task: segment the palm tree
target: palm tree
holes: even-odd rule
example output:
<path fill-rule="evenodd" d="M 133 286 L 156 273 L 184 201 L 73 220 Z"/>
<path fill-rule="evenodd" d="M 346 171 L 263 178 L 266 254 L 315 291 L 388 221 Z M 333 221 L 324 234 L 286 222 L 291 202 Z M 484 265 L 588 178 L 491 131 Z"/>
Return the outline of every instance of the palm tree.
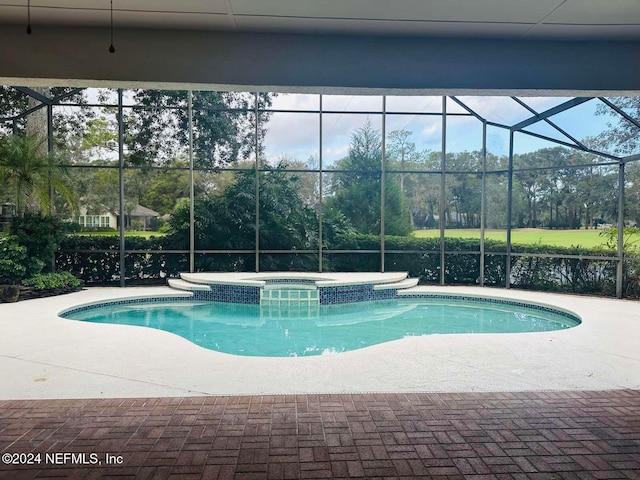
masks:
<path fill-rule="evenodd" d="M 19 216 L 28 211 L 35 212 L 51 213 L 53 208 L 51 191 L 55 192 L 61 195 L 69 205 L 73 205 L 73 197 L 66 184 L 68 177 L 65 167 L 61 165 L 57 157 L 41 152 L 44 140 L 35 135 L 28 136 L 8 135 L 0 139 L 0 179 L 12 192 Z"/>

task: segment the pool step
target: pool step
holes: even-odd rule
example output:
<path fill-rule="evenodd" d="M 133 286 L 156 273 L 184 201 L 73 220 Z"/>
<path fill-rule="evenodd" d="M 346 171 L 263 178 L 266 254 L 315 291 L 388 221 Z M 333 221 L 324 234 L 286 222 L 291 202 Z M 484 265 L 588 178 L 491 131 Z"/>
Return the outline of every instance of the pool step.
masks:
<path fill-rule="evenodd" d="M 280 284 L 276 283 L 274 284 L 268 284 L 264 286 L 263 290 L 288 290 L 286 289 L 293 290 L 317 290 L 317 286 L 314 284 L 302 284 L 284 283 Z"/>
<path fill-rule="evenodd" d="M 292 272 L 244 273 L 240 272 L 231 273 L 214 272 L 210 273 L 181 273 L 181 277 L 167 280 L 170 288 L 187 292 L 192 292 L 195 297 L 213 301 L 262 304 L 275 308 L 279 305 L 303 308 L 320 304 L 346 303 L 360 301 L 392 298 L 414 289 L 418 284 L 419 278 L 408 278 L 406 272 L 371 273 L 357 272 L 317 274 L 307 274 Z"/>
<path fill-rule="evenodd" d="M 414 287 L 418 284 L 420 278 L 408 278 L 399 282 L 391 283 L 377 284 L 373 286 L 373 291 L 387 290 L 392 289 L 401 290 Z"/>
<path fill-rule="evenodd" d="M 210 291 L 210 287 L 207 285 L 194 283 L 179 279 L 169 279 L 168 282 L 169 287 L 180 290 L 189 291 Z"/>
<path fill-rule="evenodd" d="M 300 284 L 284 284 L 274 284 L 266 285 L 260 292 L 260 301 L 261 305 L 287 305 L 294 306 L 319 305 L 319 294 L 316 285 Z"/>

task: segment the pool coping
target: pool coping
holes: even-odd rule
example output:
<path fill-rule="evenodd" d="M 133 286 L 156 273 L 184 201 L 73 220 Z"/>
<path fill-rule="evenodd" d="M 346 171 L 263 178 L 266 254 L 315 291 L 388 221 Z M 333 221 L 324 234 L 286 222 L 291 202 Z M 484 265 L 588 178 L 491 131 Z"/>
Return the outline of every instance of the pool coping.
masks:
<path fill-rule="evenodd" d="M 213 284 L 220 285 L 262 287 L 269 281 L 293 281 L 298 280 L 315 282 L 318 288 L 346 286 L 365 284 L 379 284 L 399 282 L 407 278 L 408 272 L 398 272 L 375 273 L 363 272 L 324 272 L 320 273 L 302 272 L 216 272 L 180 273 L 180 279 L 193 283 L 209 285 Z"/>
<path fill-rule="evenodd" d="M 460 293 L 439 293 L 407 290 L 403 292 L 398 292 L 398 296 L 386 299 L 374 299 L 373 302 L 382 302 L 390 300 L 418 300 L 422 299 L 439 300 L 466 300 L 481 303 L 489 303 L 498 305 L 524 307 L 536 310 L 563 315 L 580 324 L 582 321 L 579 315 L 570 310 L 544 303 L 502 298 L 497 296 L 464 294 Z M 198 299 L 193 293 L 185 292 L 181 294 L 177 291 L 177 294 L 168 293 L 164 295 L 141 295 L 130 297 L 85 303 L 64 309 L 57 313 L 58 317 L 70 318 L 66 316 L 101 306 L 124 305 L 131 305 L 164 302 L 178 302 L 186 300 L 192 300 L 196 302 L 228 303 L 242 304 L 234 302 L 217 302 L 213 300 Z M 344 302 L 339 305 L 345 305 L 363 303 L 359 302 Z"/>
<path fill-rule="evenodd" d="M 335 304 L 393 298 L 398 292 L 417 285 L 418 278 L 409 278 L 407 271 L 371 272 L 326 272 L 318 273 L 308 272 L 272 271 L 266 272 L 212 272 L 180 273 L 178 279 L 168 279 L 168 286 L 180 291 L 191 291 L 197 299 L 236 303 L 261 304 L 265 298 L 272 302 L 280 299 L 280 294 L 266 295 L 270 287 L 290 288 L 299 284 L 299 289 L 317 291 L 313 295 L 309 292 L 298 298 L 305 303 Z"/>
<path fill-rule="evenodd" d="M 336 355 L 292 358 L 242 357 L 206 350 L 170 333 L 141 327 L 91 324 L 59 318 L 56 313 L 80 304 L 100 303 L 108 299 L 146 298 L 165 295 L 187 297 L 165 287 L 91 288 L 76 293 L 10 304 L 0 304 L 0 368 L 0 399 L 136 397 L 211 395 L 326 393 L 519 391 L 640 388 L 640 307 L 632 301 L 491 288 L 422 286 L 414 288 L 422 294 L 485 296 L 539 303 L 575 312 L 582 320 L 582 324 L 567 330 L 519 334 L 464 334 L 411 337 Z"/>

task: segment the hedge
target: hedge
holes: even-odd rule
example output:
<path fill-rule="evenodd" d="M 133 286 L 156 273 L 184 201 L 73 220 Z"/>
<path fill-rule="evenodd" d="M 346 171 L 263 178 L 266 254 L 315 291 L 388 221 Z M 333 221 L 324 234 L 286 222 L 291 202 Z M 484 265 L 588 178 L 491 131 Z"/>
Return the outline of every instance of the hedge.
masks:
<path fill-rule="evenodd" d="M 56 256 L 56 268 L 70 272 L 88 284 L 95 284 L 106 285 L 120 282 L 120 261 L 119 236 L 69 236 L 62 241 Z M 163 278 L 168 275 L 176 275 L 181 271 L 188 269 L 188 255 L 161 253 L 145 253 L 154 250 L 168 250 L 166 237 L 152 237 L 148 239 L 141 237 L 127 237 L 125 246 L 127 250 L 141 251 L 144 253 L 127 253 L 125 257 L 126 279 L 129 283 L 163 282 Z"/>
<path fill-rule="evenodd" d="M 22 283 L 23 286 L 30 287 L 36 291 L 48 290 L 66 288 L 75 289 L 81 287 L 82 282 L 70 273 L 66 271 L 53 273 L 38 274 L 26 279 Z"/>
<path fill-rule="evenodd" d="M 579 257 L 615 257 L 615 251 L 602 249 L 537 245 L 512 245 L 511 284 L 514 288 L 614 296 L 617 262 L 613 260 L 587 259 Z M 69 271 L 89 284 L 109 284 L 119 281 L 119 238 L 110 236 L 69 236 L 63 241 L 56 260 L 58 269 Z M 140 250 L 144 253 L 126 253 L 126 281 L 131 284 L 153 282 L 164 283 L 164 278 L 188 270 L 188 254 L 171 254 L 163 251 L 176 249 L 176 239 L 169 236 L 148 238 L 126 237 L 126 250 Z M 422 238 L 387 236 L 385 240 L 385 271 L 407 271 L 411 277 L 420 277 L 421 283 L 440 283 L 440 246 L 438 238 Z M 480 283 L 480 239 L 445 238 L 445 284 L 472 285 Z M 325 255 L 324 269 L 328 271 L 380 271 L 380 253 L 351 254 L 333 252 Z M 489 286 L 504 286 L 506 282 L 506 242 L 485 240 L 484 282 Z M 200 269 L 215 269 L 221 271 L 247 270 L 249 260 L 244 261 L 245 255 L 214 255 L 198 254 L 196 266 Z M 326 251 L 365 250 L 379 251 L 380 240 L 378 235 L 342 235 L 330 245 L 325 245 Z M 628 259 L 624 269 L 624 296 L 638 296 L 640 292 L 640 259 Z M 281 269 L 313 270 L 317 264 L 314 260 L 291 262 L 291 255 L 282 255 Z M 269 270 L 281 266 L 272 260 Z M 554 257 L 537 257 L 529 254 L 546 254 Z M 153 250 L 160 253 L 146 253 Z"/>

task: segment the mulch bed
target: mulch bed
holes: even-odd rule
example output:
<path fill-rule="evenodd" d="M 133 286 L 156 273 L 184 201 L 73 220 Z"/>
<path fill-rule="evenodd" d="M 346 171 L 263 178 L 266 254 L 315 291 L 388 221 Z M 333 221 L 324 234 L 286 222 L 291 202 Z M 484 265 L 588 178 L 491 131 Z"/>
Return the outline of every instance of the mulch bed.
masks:
<path fill-rule="evenodd" d="M 43 290 L 36 290 L 31 287 L 20 286 L 20 292 L 19 301 L 56 296 L 79 291 L 84 288 L 84 281 L 79 287 L 65 287 Z M 147 280 L 127 280 L 127 286 L 151 286 L 166 285 L 167 283 L 166 279 L 149 279 Z M 100 283 L 90 284 L 93 286 L 119 286 L 119 281 L 106 284 L 98 284 Z M 0 303 L 4 302 L 0 297 Z"/>
<path fill-rule="evenodd" d="M 42 290 L 35 290 L 30 287 L 20 286 L 20 292 L 19 301 L 20 301 L 38 298 L 42 298 L 70 293 L 82 290 L 82 286 L 76 287 L 64 287 L 52 289 Z"/>

